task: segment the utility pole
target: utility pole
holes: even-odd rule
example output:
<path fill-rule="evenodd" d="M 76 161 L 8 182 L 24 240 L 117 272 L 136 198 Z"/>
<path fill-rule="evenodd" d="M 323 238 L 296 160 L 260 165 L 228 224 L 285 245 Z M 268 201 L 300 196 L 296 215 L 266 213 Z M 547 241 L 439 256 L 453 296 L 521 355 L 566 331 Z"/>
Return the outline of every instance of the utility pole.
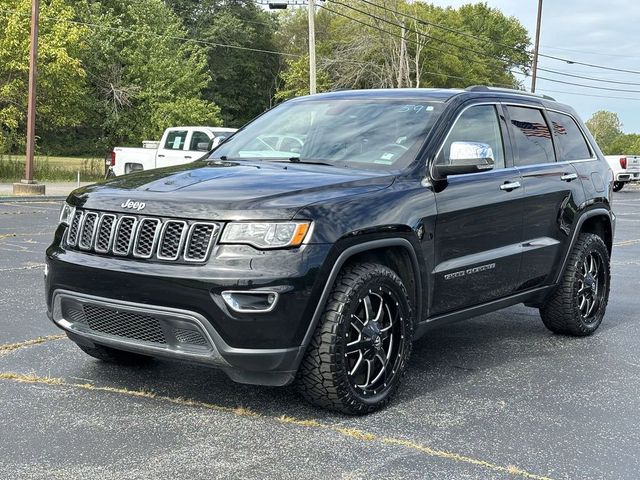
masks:
<path fill-rule="evenodd" d="M 26 183 L 33 183 L 33 166 L 35 143 L 35 126 L 36 104 L 37 61 L 38 41 L 39 5 L 39 0 L 32 0 L 31 27 L 30 46 L 29 69 L 28 96 L 27 127 L 26 161 L 25 176 Z"/>
<path fill-rule="evenodd" d="M 309 42 L 309 80 L 310 94 L 315 94 L 317 89 L 316 88 L 316 59 L 315 36 L 315 0 L 308 0 L 308 20 Z"/>
<path fill-rule="evenodd" d="M 539 49 L 540 32 L 541 26 L 542 8 L 543 0 L 539 0 L 538 3 L 536 30 L 535 42 L 534 51 L 532 71 L 532 75 L 531 92 L 535 93 L 537 74 L 538 55 Z"/>
<path fill-rule="evenodd" d="M 315 36 L 315 4 L 316 0 L 272 0 L 267 3 L 269 9 L 275 10 L 286 9 L 289 5 L 294 6 L 308 5 L 308 33 L 309 37 L 308 41 L 309 45 L 309 86 L 310 94 L 315 94 L 317 90 L 316 83 L 316 59 Z M 265 6 L 264 0 L 257 2 Z"/>
<path fill-rule="evenodd" d="M 32 0 L 29 64 L 28 99 L 26 153 L 25 178 L 19 183 L 14 183 L 13 190 L 14 194 L 21 195 L 29 195 L 38 194 L 43 195 L 45 192 L 45 185 L 37 185 L 33 179 L 34 167 L 35 133 L 36 99 L 37 69 L 38 43 L 39 5 L 39 0 Z"/>

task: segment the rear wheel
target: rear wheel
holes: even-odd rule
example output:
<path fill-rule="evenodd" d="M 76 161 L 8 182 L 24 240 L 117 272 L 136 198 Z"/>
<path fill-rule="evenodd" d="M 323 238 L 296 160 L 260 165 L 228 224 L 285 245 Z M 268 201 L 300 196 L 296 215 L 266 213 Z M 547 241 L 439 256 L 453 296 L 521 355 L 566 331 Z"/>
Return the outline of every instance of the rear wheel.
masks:
<path fill-rule="evenodd" d="M 110 363 L 125 365 L 137 365 L 147 363 L 151 361 L 153 357 L 120 350 L 96 344 L 94 347 L 90 347 L 77 343 L 78 347 L 87 354 L 97 359 Z"/>
<path fill-rule="evenodd" d="M 410 354 L 413 329 L 412 309 L 405 287 L 397 274 L 386 266 L 372 263 L 364 263 L 347 266 L 338 276 L 324 312 L 298 372 L 297 381 L 298 388 L 305 399 L 317 406 L 349 414 L 366 414 L 382 408 L 388 403 L 395 392 L 405 371 Z"/>
<path fill-rule="evenodd" d="M 613 183 L 613 191 L 616 192 L 621 191 L 624 186 L 624 182 L 617 182 L 617 181 Z"/>
<path fill-rule="evenodd" d="M 578 336 L 589 335 L 596 331 L 602 321 L 607 305 L 610 286 L 610 268 L 608 251 L 601 237 L 593 234 L 581 233 L 570 255 L 567 267 L 556 290 L 540 310 L 541 317 L 546 327 L 556 333 Z"/>

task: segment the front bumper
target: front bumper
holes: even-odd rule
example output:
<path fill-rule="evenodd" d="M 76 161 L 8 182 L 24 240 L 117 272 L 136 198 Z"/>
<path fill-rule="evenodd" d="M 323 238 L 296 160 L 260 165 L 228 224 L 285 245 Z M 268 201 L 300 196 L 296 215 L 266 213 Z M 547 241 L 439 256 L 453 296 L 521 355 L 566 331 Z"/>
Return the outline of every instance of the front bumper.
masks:
<path fill-rule="evenodd" d="M 180 265 L 125 258 L 116 258 L 63 249 L 59 240 L 65 232 L 61 226 L 52 245 L 47 251 L 47 273 L 45 281 L 49 317 L 74 340 L 80 343 L 94 343 L 148 355 L 180 359 L 222 368 L 233 380 L 245 383 L 280 385 L 289 383 L 294 376 L 305 349 L 304 341 L 323 288 L 324 264 L 330 249 L 324 245 L 306 245 L 300 249 L 263 252 L 244 246 L 215 246 L 209 262 L 203 265 Z M 278 291 L 277 305 L 271 310 L 259 313 L 232 311 L 220 295 L 227 290 L 242 291 Z M 117 325 L 91 325 L 87 315 L 99 318 L 121 315 L 125 324 L 133 319 L 144 324 L 153 323 L 156 333 L 149 337 L 132 335 Z M 181 342 L 178 336 L 189 339 Z"/>

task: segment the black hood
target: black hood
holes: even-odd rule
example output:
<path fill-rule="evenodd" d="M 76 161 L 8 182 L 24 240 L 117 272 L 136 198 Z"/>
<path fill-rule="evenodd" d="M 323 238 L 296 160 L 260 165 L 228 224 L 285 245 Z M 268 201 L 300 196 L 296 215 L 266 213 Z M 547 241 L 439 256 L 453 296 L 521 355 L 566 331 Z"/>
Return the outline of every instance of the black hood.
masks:
<path fill-rule="evenodd" d="M 93 209 L 201 219 L 277 219 L 292 218 L 299 209 L 309 204 L 345 196 L 357 195 L 385 188 L 393 182 L 393 176 L 388 173 L 331 166 L 260 161 L 199 161 L 190 164 L 130 174 L 76 190 L 70 196 L 69 201 L 73 204 Z M 128 200 L 145 203 L 144 210 L 132 210 L 121 206 Z"/>

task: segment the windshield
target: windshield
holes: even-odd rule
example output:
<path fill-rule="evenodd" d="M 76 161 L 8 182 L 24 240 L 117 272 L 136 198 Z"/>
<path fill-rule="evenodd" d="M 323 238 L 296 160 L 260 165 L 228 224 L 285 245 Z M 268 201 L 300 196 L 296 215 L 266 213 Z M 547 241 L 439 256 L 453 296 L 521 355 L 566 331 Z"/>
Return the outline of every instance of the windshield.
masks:
<path fill-rule="evenodd" d="M 405 166 L 413 160 L 424 137 L 440 108 L 440 102 L 411 99 L 376 99 L 366 98 L 354 99 L 332 98 L 309 99 L 287 102 L 266 113 L 248 125 L 210 154 L 209 159 L 254 159 L 324 163 L 339 166 L 397 168 Z"/>

